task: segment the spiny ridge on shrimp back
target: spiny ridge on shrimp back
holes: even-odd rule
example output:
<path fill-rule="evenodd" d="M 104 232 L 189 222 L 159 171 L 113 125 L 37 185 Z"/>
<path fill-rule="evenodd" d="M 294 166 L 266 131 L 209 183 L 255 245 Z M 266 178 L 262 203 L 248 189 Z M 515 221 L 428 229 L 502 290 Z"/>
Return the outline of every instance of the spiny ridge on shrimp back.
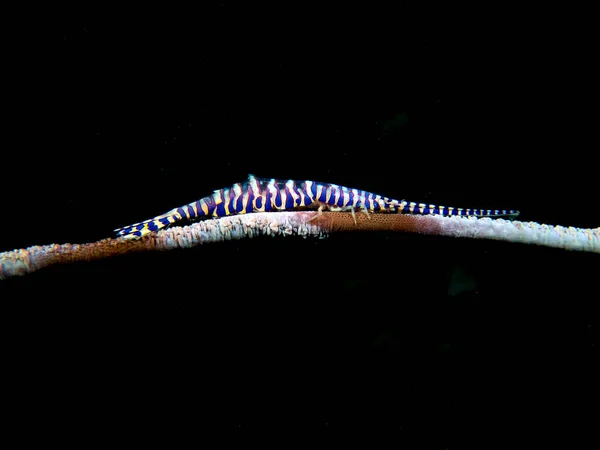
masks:
<path fill-rule="evenodd" d="M 323 183 L 307 180 L 300 181 L 288 180 L 284 182 L 273 179 L 258 178 L 250 174 L 245 183 L 236 183 L 232 187 L 213 191 L 213 194 L 150 219 L 115 230 L 117 236 L 130 239 L 138 238 L 181 221 L 213 217 L 218 217 L 255 212 L 284 211 L 307 209 L 339 211 L 350 211 L 361 210 L 367 213 L 383 212 L 426 215 L 433 214 L 448 216 L 472 216 L 487 217 L 518 216 L 519 210 L 492 210 L 455 208 L 393 199 L 357 189 L 353 189 L 329 183 Z"/>

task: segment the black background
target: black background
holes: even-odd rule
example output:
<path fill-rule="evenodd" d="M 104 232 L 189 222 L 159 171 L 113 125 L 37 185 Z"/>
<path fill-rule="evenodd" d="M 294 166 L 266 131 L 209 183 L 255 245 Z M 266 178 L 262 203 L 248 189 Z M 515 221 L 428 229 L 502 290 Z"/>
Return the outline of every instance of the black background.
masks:
<path fill-rule="evenodd" d="M 253 175 L 332 182 L 397 198 L 467 207 L 520 209 L 524 221 L 597 228 L 598 73 L 593 64 L 597 50 L 589 11 L 440 7 L 402 3 L 390 6 L 327 8 L 251 6 L 206 2 L 194 9 L 111 15 L 96 10 L 23 35 L 20 62 L 9 68 L 18 79 L 4 88 L 12 99 L 4 125 L 3 188 L 0 251 L 52 243 L 90 242 L 111 236 L 112 229 L 148 218 Z M 326 240 L 258 239 L 53 268 L 1 284 L 8 333 L 5 371 L 15 375 L 12 389 L 22 400 L 15 420 L 64 439 L 74 427 L 85 436 L 174 436 L 199 435 L 210 429 L 227 436 L 318 433 L 335 439 L 352 437 L 358 432 L 438 449 L 524 438 L 536 443 L 558 437 L 591 439 L 597 406 L 596 369 L 598 255 L 514 244 L 374 233 L 330 237 Z"/>

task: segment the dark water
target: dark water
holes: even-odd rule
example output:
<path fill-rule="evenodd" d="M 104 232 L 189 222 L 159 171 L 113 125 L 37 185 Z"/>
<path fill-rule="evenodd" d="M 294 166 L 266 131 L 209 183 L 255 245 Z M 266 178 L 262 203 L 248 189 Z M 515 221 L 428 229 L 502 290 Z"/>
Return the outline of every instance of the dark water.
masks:
<path fill-rule="evenodd" d="M 17 161 L 2 166 L 4 188 L 0 251 L 40 244 L 95 241 L 109 236 L 114 228 L 154 216 L 254 174 L 265 177 L 309 179 L 336 183 L 398 198 L 467 207 L 520 209 L 524 221 L 587 227 L 600 226 L 597 210 L 597 92 L 584 19 L 551 11 L 549 20 L 488 11 L 491 22 L 468 19 L 462 12 L 406 6 L 396 11 L 373 11 L 373 21 L 354 11 L 349 15 L 248 9 L 216 4 L 196 14 L 175 13 L 173 21 L 111 23 L 84 17 L 36 38 L 23 96 L 8 122 L 6 152 L 14 152 Z M 434 449 L 523 437 L 535 443 L 561 437 L 591 438 L 597 401 L 598 255 L 494 242 L 465 241 L 409 235 L 339 235 L 323 241 L 296 239 L 259 239 L 54 268 L 0 285 L 8 328 L 6 371 L 15 376 L 11 387 L 20 399 L 14 420 L 53 436 L 73 438 L 72 427 L 89 436 L 127 430 L 130 436 L 171 435 L 173 423 L 181 436 L 200 429 L 218 430 L 222 436 L 321 433 L 336 439 L 360 431 Z M 562 21 L 575 25 L 576 33 L 548 24 Z"/>

